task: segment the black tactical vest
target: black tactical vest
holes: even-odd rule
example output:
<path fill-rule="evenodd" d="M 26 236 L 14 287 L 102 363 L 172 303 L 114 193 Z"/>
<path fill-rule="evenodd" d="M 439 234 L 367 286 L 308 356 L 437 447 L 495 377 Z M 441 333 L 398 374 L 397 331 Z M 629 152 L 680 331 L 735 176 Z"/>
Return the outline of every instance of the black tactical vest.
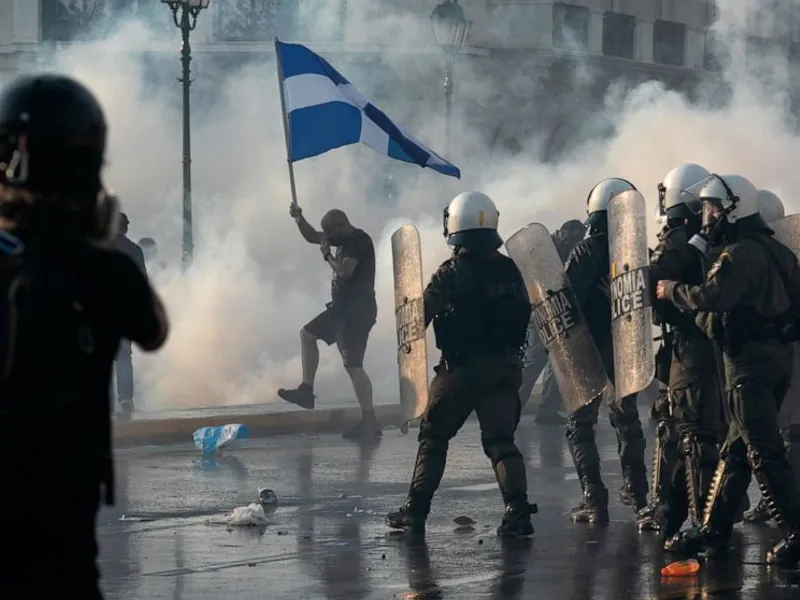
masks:
<path fill-rule="evenodd" d="M 528 294 L 518 269 L 512 260 L 498 253 L 488 255 L 476 255 L 461 253 L 450 261 L 448 267 L 454 270 L 455 287 L 450 304 L 433 321 L 437 346 L 442 352 L 444 360 L 453 364 L 458 364 L 475 355 L 518 355 L 524 347 L 531 310 Z"/>

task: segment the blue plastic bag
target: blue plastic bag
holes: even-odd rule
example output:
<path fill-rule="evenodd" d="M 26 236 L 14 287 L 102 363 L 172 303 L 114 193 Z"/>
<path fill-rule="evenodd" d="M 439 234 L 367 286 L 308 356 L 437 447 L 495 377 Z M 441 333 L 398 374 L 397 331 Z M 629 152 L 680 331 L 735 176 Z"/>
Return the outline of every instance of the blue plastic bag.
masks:
<path fill-rule="evenodd" d="M 208 426 L 197 429 L 193 434 L 193 439 L 196 447 L 204 453 L 214 452 L 219 449 L 232 447 L 238 441 L 248 438 L 249 434 L 246 426 L 242 424 L 228 424 L 223 426 Z"/>

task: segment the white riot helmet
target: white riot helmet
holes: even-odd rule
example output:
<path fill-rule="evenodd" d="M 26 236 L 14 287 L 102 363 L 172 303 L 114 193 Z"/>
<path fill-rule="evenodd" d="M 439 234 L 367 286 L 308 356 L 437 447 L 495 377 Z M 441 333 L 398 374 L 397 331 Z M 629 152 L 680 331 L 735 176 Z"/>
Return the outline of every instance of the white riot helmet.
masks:
<path fill-rule="evenodd" d="M 466 192 L 455 197 L 444 211 L 444 235 L 449 246 L 453 247 L 476 248 L 487 248 L 498 249 L 503 243 L 497 231 L 498 227 L 499 213 L 493 201 L 485 194 L 481 192 Z"/>
<path fill-rule="evenodd" d="M 702 204 L 702 227 L 701 232 L 688 241 L 705 255 L 709 245 L 713 246 L 722 243 L 730 234 L 729 226 L 747 218 L 752 218 L 760 225 L 766 226 L 759 212 L 758 191 L 752 182 L 739 175 L 712 175 L 684 191 L 698 199 Z"/>
<path fill-rule="evenodd" d="M 661 217 L 679 219 L 700 218 L 702 210 L 702 204 L 692 195 L 685 191 L 699 182 L 707 179 L 711 174 L 708 170 L 697 164 L 685 163 L 671 170 L 658 185 L 658 210 Z"/>
<path fill-rule="evenodd" d="M 784 205 L 778 196 L 769 190 L 758 190 L 758 197 L 759 212 L 766 223 L 770 223 L 784 217 L 785 213 Z"/>
<path fill-rule="evenodd" d="M 597 228 L 605 219 L 609 203 L 614 196 L 627 191 L 636 191 L 635 186 L 627 180 L 620 178 L 609 178 L 601 181 L 594 186 L 590 192 L 587 199 L 587 213 L 588 217 L 585 223 L 590 228 Z"/>

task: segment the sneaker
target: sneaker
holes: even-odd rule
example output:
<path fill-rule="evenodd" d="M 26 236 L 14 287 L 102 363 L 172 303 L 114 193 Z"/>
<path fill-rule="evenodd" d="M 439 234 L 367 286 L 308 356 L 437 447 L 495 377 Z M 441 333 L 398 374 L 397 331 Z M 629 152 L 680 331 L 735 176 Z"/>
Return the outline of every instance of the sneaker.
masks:
<path fill-rule="evenodd" d="M 342 434 L 345 439 L 356 440 L 365 440 L 378 439 L 382 437 L 382 429 L 380 425 L 374 417 L 368 418 L 362 417 L 362 420 L 358 424 L 347 430 Z"/>
<path fill-rule="evenodd" d="M 312 386 L 305 384 L 301 384 L 297 389 L 279 389 L 278 392 L 279 397 L 288 402 L 306 409 L 314 409 L 315 405 L 315 398 Z"/>

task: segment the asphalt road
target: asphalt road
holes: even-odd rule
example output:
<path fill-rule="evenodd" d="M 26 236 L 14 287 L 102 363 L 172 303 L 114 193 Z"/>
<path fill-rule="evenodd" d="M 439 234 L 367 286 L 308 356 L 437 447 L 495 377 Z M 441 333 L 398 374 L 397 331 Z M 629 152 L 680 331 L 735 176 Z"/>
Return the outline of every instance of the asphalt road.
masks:
<path fill-rule="evenodd" d="M 395 429 L 386 431 L 379 446 L 364 448 L 335 436 L 253 439 L 215 459 L 202 459 L 192 445 L 119 451 L 117 456 L 118 504 L 100 515 L 101 570 L 107 599 L 182 600 L 445 598 L 474 599 L 601 599 L 698 598 L 787 599 L 800 597 L 800 575 L 770 571 L 760 563 L 766 550 L 778 537 L 777 529 L 752 526 L 737 528 L 733 550 L 727 560 L 703 564 L 699 575 L 675 580 L 661 579 L 658 569 L 666 563 L 652 535 L 637 533 L 632 512 L 612 494 L 611 525 L 598 528 L 570 523 L 567 513 L 581 495 L 560 427 L 542 427 L 525 418 L 517 439 L 528 461 L 531 499 L 539 504 L 534 540 L 502 542 L 494 534 L 503 508 L 488 460 L 482 454 L 477 425 L 472 421 L 451 444 L 445 480 L 434 501 L 425 545 L 386 532 L 383 515 L 404 500 L 416 451 L 415 430 L 405 437 Z M 273 489 L 280 501 L 264 527 L 229 527 L 221 523 L 232 509 L 256 501 L 259 486 Z M 621 486 L 614 434 L 605 420 L 598 430 L 606 484 L 613 493 Z M 478 520 L 473 530 L 457 531 L 451 519 L 464 514 Z"/>

